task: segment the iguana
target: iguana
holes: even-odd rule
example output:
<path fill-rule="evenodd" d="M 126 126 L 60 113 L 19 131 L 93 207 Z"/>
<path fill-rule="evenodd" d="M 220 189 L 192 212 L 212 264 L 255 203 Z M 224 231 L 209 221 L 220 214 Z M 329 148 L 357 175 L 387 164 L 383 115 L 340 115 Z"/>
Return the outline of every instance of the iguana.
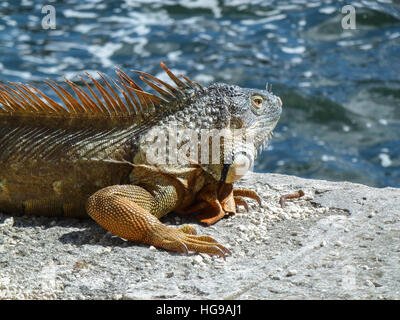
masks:
<path fill-rule="evenodd" d="M 91 84 L 81 77 L 81 84 L 65 80 L 69 90 L 51 80 L 45 82 L 59 98 L 60 102 L 55 101 L 35 86 L 18 83 L 0 84 L 0 211 L 14 214 L 83 217 L 88 215 L 109 231 L 122 238 L 180 252 L 195 251 L 224 257 L 231 252 L 208 235 L 197 235 L 193 226 L 185 225 L 177 229 L 163 224 L 158 219 L 172 211 L 182 214 L 198 213 L 198 220 L 209 225 L 227 215 L 236 213 L 236 206 L 247 206 L 245 197 L 261 201 L 256 192 L 246 189 L 235 189 L 232 184 L 250 169 L 256 157 L 256 150 L 267 143 L 281 113 L 282 101 L 268 90 L 246 89 L 233 85 L 218 83 L 205 87 L 183 75 L 177 76 L 161 62 L 163 69 L 172 81 L 167 82 L 144 72 L 133 70 L 155 93 L 148 92 L 123 71 L 116 68 L 117 79 L 113 80 L 100 73 L 95 77 L 88 74 Z"/>

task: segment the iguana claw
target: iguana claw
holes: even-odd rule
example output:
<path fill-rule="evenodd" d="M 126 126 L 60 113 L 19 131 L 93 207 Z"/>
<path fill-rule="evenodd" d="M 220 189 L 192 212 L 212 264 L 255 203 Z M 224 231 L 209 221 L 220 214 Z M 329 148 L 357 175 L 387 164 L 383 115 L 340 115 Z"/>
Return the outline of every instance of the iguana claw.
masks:
<path fill-rule="evenodd" d="M 153 239 L 153 245 L 169 250 L 181 252 L 187 255 L 189 251 L 195 251 L 193 252 L 203 253 L 220 256 L 225 260 L 226 256 L 232 253 L 226 248 L 217 242 L 216 240 L 209 236 L 203 235 L 194 235 L 188 234 L 179 229 L 175 229 L 170 227 L 164 226 L 163 227 L 159 226 L 163 229 L 157 231 L 157 235 L 162 235 L 161 236 L 161 241 L 154 241 L 154 238 L 160 238 L 159 236 L 155 236 Z"/>

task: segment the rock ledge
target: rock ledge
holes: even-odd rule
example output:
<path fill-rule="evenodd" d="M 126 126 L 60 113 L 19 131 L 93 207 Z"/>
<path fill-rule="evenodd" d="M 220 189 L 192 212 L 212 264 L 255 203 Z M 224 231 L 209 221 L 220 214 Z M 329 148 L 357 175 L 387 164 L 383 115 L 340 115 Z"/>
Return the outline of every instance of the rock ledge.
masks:
<path fill-rule="evenodd" d="M 203 227 L 192 217 L 185 218 L 172 214 L 163 219 L 164 223 L 176 225 L 190 223 L 195 225 L 199 234 L 209 234 L 228 247 L 234 253 L 224 261 L 220 258 L 194 254 L 183 255 L 125 241 L 106 232 L 92 221 L 75 219 L 14 217 L 0 213 L 0 299 L 364 299 L 400 299 L 400 189 L 390 188 L 379 189 L 351 183 L 304 179 L 285 175 L 252 173 L 241 181 L 240 185 L 256 190 L 263 199 L 263 208 L 259 208 L 255 203 L 249 203 L 250 210 L 222 220 L 212 227 Z M 289 201 L 284 209 L 280 208 L 278 202 L 280 195 L 293 192 L 301 189 L 306 193 L 302 199 Z"/>

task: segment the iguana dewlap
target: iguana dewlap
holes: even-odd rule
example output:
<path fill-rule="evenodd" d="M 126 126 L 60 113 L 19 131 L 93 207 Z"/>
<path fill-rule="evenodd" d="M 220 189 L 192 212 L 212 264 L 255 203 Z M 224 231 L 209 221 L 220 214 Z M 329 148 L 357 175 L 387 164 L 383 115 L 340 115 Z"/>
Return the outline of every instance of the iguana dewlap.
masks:
<path fill-rule="evenodd" d="M 237 86 L 217 83 L 205 88 L 184 76 L 178 78 L 161 62 L 162 67 L 174 83 L 172 85 L 144 72 L 134 71 L 157 95 L 144 90 L 124 72 L 117 69 L 118 80 L 114 81 L 99 73 L 99 81 L 88 74 L 92 84 L 87 83 L 82 77 L 80 85 L 67 80 L 69 91 L 53 81 L 46 82 L 62 102 L 58 103 L 35 87 L 18 83 L 0 83 L 0 211 L 16 214 L 82 217 L 88 215 L 109 231 L 123 238 L 179 252 L 195 251 L 223 256 L 231 252 L 209 236 L 196 235 L 192 226 L 174 228 L 162 224 L 158 219 L 172 211 L 184 214 L 200 212 L 197 219 L 209 225 L 229 214 L 234 214 L 238 205 L 247 206 L 245 197 L 260 201 L 256 193 L 250 190 L 233 188 L 233 183 L 245 174 L 253 165 L 257 149 L 266 145 L 281 114 L 281 100 L 267 90 L 245 89 Z"/>

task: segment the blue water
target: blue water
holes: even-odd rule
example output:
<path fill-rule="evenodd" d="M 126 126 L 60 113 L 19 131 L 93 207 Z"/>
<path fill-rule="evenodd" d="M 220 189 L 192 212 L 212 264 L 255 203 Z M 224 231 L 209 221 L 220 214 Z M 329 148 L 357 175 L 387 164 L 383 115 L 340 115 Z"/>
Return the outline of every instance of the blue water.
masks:
<path fill-rule="evenodd" d="M 97 70 L 113 75 L 115 65 L 127 70 L 135 68 L 161 76 L 159 62 L 163 61 L 175 71 L 179 71 L 206 85 L 216 81 L 221 81 L 247 87 L 264 88 L 267 82 L 271 84 L 274 92 L 282 97 L 284 110 L 271 145 L 256 162 L 255 172 L 275 172 L 322 179 L 352 181 L 380 187 L 391 186 L 400 187 L 400 5 L 398 1 L 305 1 L 226 0 L 106 1 L 95 0 L 85 1 L 4 1 L 0 1 L 0 81 L 18 81 L 36 84 L 45 77 L 61 82 L 64 76 L 75 81 L 85 71 L 93 72 Z M 356 30 L 343 30 L 341 7 L 351 3 L 356 9 Z M 43 29 L 41 23 L 46 14 L 40 11 L 45 4 L 54 5 L 56 16 L 56 29 Z"/>

